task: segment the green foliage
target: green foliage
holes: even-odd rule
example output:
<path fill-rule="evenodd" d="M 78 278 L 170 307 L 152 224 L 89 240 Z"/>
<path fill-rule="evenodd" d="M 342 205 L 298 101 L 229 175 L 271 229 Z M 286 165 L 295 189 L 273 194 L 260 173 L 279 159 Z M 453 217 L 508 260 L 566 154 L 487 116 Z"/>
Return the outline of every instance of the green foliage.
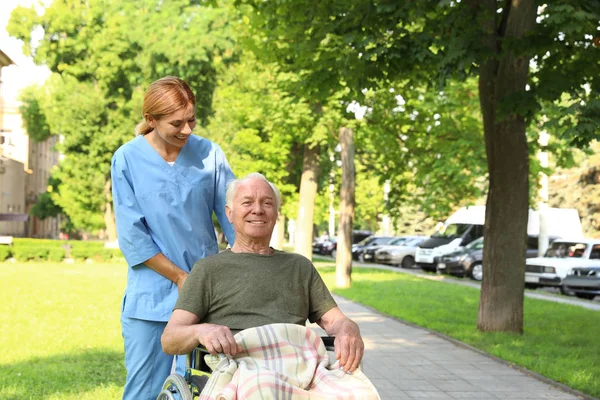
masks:
<path fill-rule="evenodd" d="M 65 249 L 61 248 L 53 248 L 48 250 L 47 260 L 50 262 L 59 262 L 63 261 L 66 256 L 66 252 Z"/>
<path fill-rule="evenodd" d="M 41 246 L 49 248 L 60 248 L 64 246 L 68 243 L 66 240 L 42 239 L 25 238 L 13 238 L 13 245 L 18 247 L 19 246 L 30 246 L 34 247 L 37 246 Z"/>
<path fill-rule="evenodd" d="M 64 210 L 75 228 L 92 232 L 105 227 L 104 214 L 106 203 L 111 201 L 109 177 L 111 156 L 119 146 L 133 137 L 133 128 L 141 118 L 140 109 L 143 90 L 149 83 L 165 75 L 177 75 L 189 82 L 197 96 L 197 115 L 203 123 L 211 113 L 212 92 L 216 83 L 216 70 L 234 56 L 229 32 L 229 20 L 226 10 L 207 8 L 190 1 L 147 1 L 142 4 L 136 1 L 91 1 L 69 0 L 51 2 L 40 17 L 31 9 L 17 7 L 11 15 L 8 27 L 9 33 L 25 42 L 25 51 L 34 55 L 35 63 L 48 65 L 53 74 L 41 89 L 35 91 L 34 101 L 27 102 L 24 109 L 26 115 L 39 116 L 37 123 L 52 133 L 59 134 L 64 138 L 59 149 L 65 156 L 54 176 L 61 181 L 61 189 L 50 196 L 52 201 Z M 30 44 L 31 31 L 43 27 L 44 37 L 33 49 Z"/>
<path fill-rule="evenodd" d="M 306 0 L 291 2 L 284 0 L 267 1 L 237 0 L 239 8 L 249 7 L 248 20 L 255 33 L 257 54 L 276 62 L 284 70 L 302 73 L 303 93 L 312 98 L 325 98 L 341 88 L 348 88 L 349 97 L 374 110 L 357 136 L 357 147 L 369 168 L 373 167 L 382 181 L 392 180 L 391 207 L 397 209 L 413 202 L 432 216 L 446 215 L 452 210 L 486 193 L 486 168 L 482 126 L 475 80 L 468 78 L 478 75 L 480 66 L 492 56 L 483 40 L 487 33 L 479 23 L 490 15 L 467 2 L 418 1 L 414 2 L 374 3 L 370 0 L 314 2 Z M 561 160 L 570 161 L 573 146 L 584 148 L 598 133 L 600 122 L 598 81 L 591 65 L 598 65 L 599 51 L 597 32 L 600 8 L 581 1 L 560 0 L 543 6 L 533 33 L 522 40 L 498 37 L 498 45 L 502 47 L 500 56 L 513 55 L 530 57 L 536 63 L 530 74 L 529 89 L 498 100 L 496 117 L 501 118 L 512 113 L 524 115 L 534 134 L 545 128 L 553 137 L 549 150 L 559 155 Z M 498 35 L 502 35 L 510 6 L 496 1 Z M 385 92 L 391 88 L 403 97 L 406 104 L 399 108 Z M 538 149 L 537 134 L 528 139 L 532 155 Z M 501 80 L 498 93 L 513 83 Z M 537 176 L 537 167 L 533 158 L 532 176 Z"/>
<path fill-rule="evenodd" d="M 371 173 L 375 172 L 381 182 L 388 180 L 390 185 L 388 212 L 398 218 L 403 218 L 401 210 L 410 205 L 437 219 L 446 217 L 452 210 L 469 203 L 482 196 L 486 189 L 486 163 L 481 116 L 479 109 L 476 80 L 470 79 L 464 82 L 449 82 L 444 91 L 432 91 L 424 87 L 413 86 L 408 83 L 365 93 L 365 103 L 369 110 L 357 136 L 357 155 Z"/>
<path fill-rule="evenodd" d="M 0 262 L 2 262 L 12 256 L 12 251 L 10 246 L 2 245 L 0 245 Z"/>
<path fill-rule="evenodd" d="M 20 100 L 22 104 L 19 108 L 25 129 L 29 137 L 36 142 L 42 142 L 51 136 L 51 132 L 37 97 L 40 89 L 38 86 L 31 86 L 24 89 L 20 94 Z"/>
<path fill-rule="evenodd" d="M 106 249 L 103 242 L 81 241 L 73 241 L 68 243 L 71 245 L 70 254 L 73 259 L 80 261 L 88 259 L 100 262 L 105 261 L 109 261 L 121 254 L 118 249 Z"/>
<path fill-rule="evenodd" d="M 41 239 L 19 238 L 15 238 L 13 242 L 13 255 L 16 260 L 21 262 L 30 261 L 40 262 L 41 261 L 62 261 L 64 258 L 66 253 L 65 249 L 66 241 L 61 240 Z"/>
<path fill-rule="evenodd" d="M 16 246 L 16 244 L 13 248 L 13 256 L 16 260 L 20 262 L 33 261 L 42 261 L 47 259 L 49 252 L 49 248 L 34 246 L 22 245 Z"/>
<path fill-rule="evenodd" d="M 62 261 L 67 257 L 80 261 L 89 259 L 98 262 L 103 262 L 121 259 L 122 255 L 119 249 L 105 248 L 104 242 L 98 241 L 57 240 L 47 239 L 15 238 L 13 244 L 12 249 L 6 245 L 0 247 L 0 261 L 4 261 L 12 253 L 17 261 L 34 261 L 39 262 L 43 261 L 58 262 Z M 2 258 L 3 254 L 7 254 L 6 258 Z M 7 250 L 3 253 L 4 249 L 9 249 Z"/>
<path fill-rule="evenodd" d="M 41 220 L 50 217 L 56 217 L 63 213 L 63 209 L 54 202 L 52 194 L 59 190 L 61 181 L 51 175 L 48 179 L 48 187 L 47 191 L 39 195 L 38 199 L 30 211 L 31 215 Z M 55 198 L 56 194 L 54 194 Z"/>

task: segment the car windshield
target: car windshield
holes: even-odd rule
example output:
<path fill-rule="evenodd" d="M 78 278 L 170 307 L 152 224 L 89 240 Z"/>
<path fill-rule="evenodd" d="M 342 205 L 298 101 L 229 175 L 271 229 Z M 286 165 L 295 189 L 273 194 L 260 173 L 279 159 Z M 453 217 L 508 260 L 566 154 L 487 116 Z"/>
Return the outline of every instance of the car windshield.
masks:
<path fill-rule="evenodd" d="M 424 238 L 414 237 L 416 238 L 410 238 L 406 240 L 403 244 L 404 246 L 411 247 L 415 247 L 425 240 Z"/>
<path fill-rule="evenodd" d="M 384 245 L 389 243 L 396 238 L 392 237 L 379 237 L 372 241 L 369 245 Z"/>
<path fill-rule="evenodd" d="M 399 246 L 407 244 L 408 238 L 402 237 L 401 238 L 397 238 L 393 240 L 391 240 L 388 244 L 390 245 Z"/>
<path fill-rule="evenodd" d="M 466 250 L 470 250 L 481 249 L 483 248 L 483 237 L 478 239 L 477 239 L 470 243 L 466 246 L 465 247 Z"/>
<path fill-rule="evenodd" d="M 374 240 L 375 242 L 376 237 L 372 236 L 370 236 L 357 243 L 358 246 L 365 246 L 371 244 Z"/>
<path fill-rule="evenodd" d="M 447 225 L 442 225 L 441 228 L 432 235 L 433 238 L 442 238 L 455 239 L 463 236 L 464 233 L 468 230 L 471 225 L 469 224 L 451 224 Z"/>
<path fill-rule="evenodd" d="M 585 243 L 571 242 L 553 242 L 550 248 L 546 252 L 545 257 L 558 258 L 565 258 L 569 257 L 574 258 L 581 258 L 586 250 L 587 246 Z"/>

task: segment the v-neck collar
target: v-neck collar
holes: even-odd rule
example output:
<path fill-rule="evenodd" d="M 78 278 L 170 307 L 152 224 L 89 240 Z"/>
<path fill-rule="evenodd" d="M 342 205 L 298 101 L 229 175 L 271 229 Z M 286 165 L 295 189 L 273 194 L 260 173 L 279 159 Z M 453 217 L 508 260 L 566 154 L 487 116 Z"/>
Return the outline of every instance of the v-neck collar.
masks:
<path fill-rule="evenodd" d="M 151 149 L 151 154 L 153 154 L 153 157 L 157 159 L 157 162 L 162 162 L 161 166 L 171 168 L 173 168 L 181 164 L 184 159 L 182 155 L 186 150 L 189 146 L 188 145 L 191 139 L 191 136 L 181 149 L 175 160 L 173 165 L 170 165 L 160 154 L 144 136 L 143 134 L 138 137 L 144 143 L 147 148 Z"/>

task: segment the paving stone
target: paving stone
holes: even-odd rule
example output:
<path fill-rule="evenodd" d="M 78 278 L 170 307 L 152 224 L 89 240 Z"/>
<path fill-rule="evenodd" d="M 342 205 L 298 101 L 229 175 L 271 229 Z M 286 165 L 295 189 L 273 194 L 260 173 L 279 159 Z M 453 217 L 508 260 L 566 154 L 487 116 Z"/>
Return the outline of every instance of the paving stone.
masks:
<path fill-rule="evenodd" d="M 523 372 L 502 362 L 425 330 L 384 316 L 365 307 L 342 298 L 334 296 L 343 312 L 359 324 L 365 344 L 365 354 L 362 364 L 363 372 L 370 378 L 383 400 L 441 399 L 518 400 L 546 399 L 551 400 L 573 400 L 582 399 L 573 392 L 563 391 L 559 385 L 548 381 L 543 381 L 534 376 Z M 319 330 L 319 326 L 312 324 L 313 329 Z"/>

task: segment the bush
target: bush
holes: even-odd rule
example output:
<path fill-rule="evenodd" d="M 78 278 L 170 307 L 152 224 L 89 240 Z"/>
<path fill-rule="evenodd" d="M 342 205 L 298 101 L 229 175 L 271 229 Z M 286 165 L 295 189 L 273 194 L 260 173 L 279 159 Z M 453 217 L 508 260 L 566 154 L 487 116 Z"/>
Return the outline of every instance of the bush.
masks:
<path fill-rule="evenodd" d="M 13 246 L 38 246 L 46 248 L 63 248 L 67 244 L 66 240 L 43 239 L 27 238 L 13 238 Z"/>
<path fill-rule="evenodd" d="M 14 246 L 13 251 L 13 255 L 16 260 L 20 262 L 31 261 L 43 261 L 48 259 L 49 249 L 44 247 L 38 246 L 22 245 Z"/>
<path fill-rule="evenodd" d="M 63 261 L 66 255 L 66 253 L 65 249 L 61 248 L 50 248 L 48 252 L 48 256 L 47 257 L 48 261 L 55 262 L 59 262 Z"/>
<path fill-rule="evenodd" d="M 103 242 L 95 241 L 91 242 L 85 241 L 74 241 L 68 243 L 72 246 L 70 251 L 71 257 L 77 260 L 81 260 L 92 259 L 96 261 L 107 261 L 113 258 L 113 252 L 105 248 Z"/>
<path fill-rule="evenodd" d="M 0 245 L 0 262 L 4 261 L 9 258 L 12 254 L 11 247 L 4 245 Z"/>

